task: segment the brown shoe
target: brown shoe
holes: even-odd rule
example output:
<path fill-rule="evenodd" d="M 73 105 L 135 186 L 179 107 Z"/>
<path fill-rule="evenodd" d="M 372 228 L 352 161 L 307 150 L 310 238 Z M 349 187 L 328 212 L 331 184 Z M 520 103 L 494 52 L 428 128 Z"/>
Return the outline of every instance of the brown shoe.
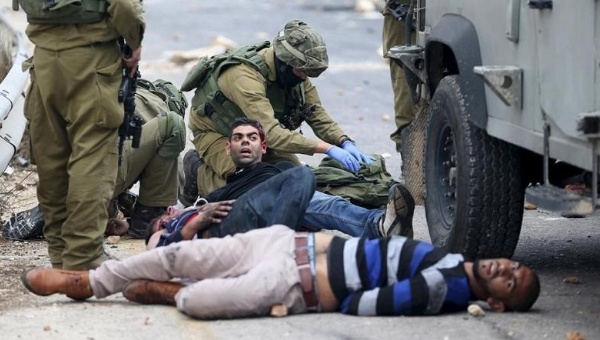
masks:
<path fill-rule="evenodd" d="M 176 282 L 165 282 L 149 280 L 134 280 L 126 285 L 123 290 L 123 294 L 128 300 L 142 304 L 158 304 L 176 306 L 175 296 L 184 285 Z"/>
<path fill-rule="evenodd" d="M 44 268 L 33 268 L 28 270 L 23 271 L 21 275 L 21 281 L 28 290 L 37 295 L 46 296 L 58 293 L 67 295 L 70 298 L 77 300 L 84 300 L 93 296 L 93 292 L 89 283 L 89 273 L 86 271 L 72 271 Z"/>

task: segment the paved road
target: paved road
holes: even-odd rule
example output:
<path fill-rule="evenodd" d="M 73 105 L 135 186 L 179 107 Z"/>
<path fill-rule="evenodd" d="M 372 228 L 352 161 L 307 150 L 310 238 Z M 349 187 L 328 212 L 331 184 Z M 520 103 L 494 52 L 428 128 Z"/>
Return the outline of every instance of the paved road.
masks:
<path fill-rule="evenodd" d="M 114 338 L 143 339 L 162 337 L 201 339 L 216 338 L 274 339 L 289 338 L 339 339 L 565 339 L 568 331 L 579 331 L 588 339 L 600 339 L 600 213 L 585 219 L 566 219 L 546 211 L 527 211 L 515 259 L 531 265 L 539 272 L 542 282 L 542 294 L 532 312 L 523 314 L 488 312 L 483 318 L 475 318 L 463 313 L 432 317 L 365 318 L 336 315 L 306 315 L 274 319 L 270 318 L 207 322 L 192 320 L 167 307 L 151 307 L 129 304 L 119 295 L 101 302 L 73 303 L 63 297 L 32 298 L 32 307 L 7 311 L 0 319 L 1 339 L 110 339 Z M 327 41 L 330 53 L 331 69 L 316 81 L 324 104 L 365 151 L 388 154 L 387 162 L 392 173 L 397 177 L 401 162 L 388 138 L 394 121 L 384 119 L 386 115 L 391 116 L 392 98 L 387 67 L 376 53 L 380 43 L 381 18 L 376 15 L 360 15 L 350 10 L 353 1 L 335 0 L 324 1 L 310 0 L 301 1 L 283 0 L 258 1 L 242 0 L 218 1 L 173 0 L 169 1 L 144 0 L 149 26 L 144 52 L 147 70 L 142 73 L 149 78 L 162 77 L 180 83 L 186 72 L 158 67 L 168 51 L 194 49 L 208 44 L 213 37 L 221 35 L 242 44 L 270 38 L 288 19 L 302 18 L 320 30 Z M 418 207 L 415 216 L 415 238 L 429 240 L 422 207 Z M 119 256 L 127 256 L 141 249 L 139 241 L 126 241 L 109 250 Z M 567 284 L 562 281 L 567 277 L 577 277 L 581 284 Z M 315 165 L 319 158 L 303 157 L 304 161 Z"/>

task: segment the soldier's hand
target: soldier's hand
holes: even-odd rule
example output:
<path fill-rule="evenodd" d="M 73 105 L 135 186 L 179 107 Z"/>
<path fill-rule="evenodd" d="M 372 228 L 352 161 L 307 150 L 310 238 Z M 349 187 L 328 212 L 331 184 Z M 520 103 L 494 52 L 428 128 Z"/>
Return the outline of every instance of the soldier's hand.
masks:
<path fill-rule="evenodd" d="M 337 161 L 343 165 L 345 169 L 355 174 L 360 169 L 360 165 L 355 157 L 347 151 L 343 149 L 336 146 L 333 146 L 325 152 L 328 156 Z"/>
<path fill-rule="evenodd" d="M 367 164 L 371 164 L 374 160 L 369 156 L 360 151 L 352 141 L 347 140 L 342 144 L 342 148 L 348 152 L 358 161 Z"/>
<path fill-rule="evenodd" d="M 130 77 L 134 77 L 136 72 L 137 72 L 138 66 L 139 61 L 141 60 L 142 46 L 140 45 L 139 47 L 132 51 L 131 55 L 127 57 L 123 56 L 123 62 L 130 70 L 129 78 Z"/>

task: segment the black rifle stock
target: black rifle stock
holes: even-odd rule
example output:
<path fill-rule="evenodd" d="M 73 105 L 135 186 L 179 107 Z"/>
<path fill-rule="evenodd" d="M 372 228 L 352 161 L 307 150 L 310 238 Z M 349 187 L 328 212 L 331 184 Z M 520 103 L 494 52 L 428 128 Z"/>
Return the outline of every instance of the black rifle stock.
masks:
<path fill-rule="evenodd" d="M 135 101 L 135 96 L 137 85 L 137 79 L 141 76 L 137 68 L 133 76 L 131 76 L 131 70 L 128 66 L 123 69 L 123 78 L 118 93 L 118 101 L 124 105 L 124 119 L 118 131 L 119 140 L 118 147 L 118 156 L 119 166 L 121 162 L 123 146 L 125 140 L 131 138 L 133 148 L 138 148 L 140 143 L 142 126 L 142 119 L 135 114 L 135 110 L 136 106 Z M 127 57 L 131 55 L 132 52 L 130 47 L 126 44 L 122 44 L 123 55 Z"/>

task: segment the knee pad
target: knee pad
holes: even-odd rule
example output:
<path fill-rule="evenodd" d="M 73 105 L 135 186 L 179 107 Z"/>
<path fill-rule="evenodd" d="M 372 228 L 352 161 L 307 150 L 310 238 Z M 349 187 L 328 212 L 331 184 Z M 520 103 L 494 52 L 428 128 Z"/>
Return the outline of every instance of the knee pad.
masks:
<path fill-rule="evenodd" d="M 163 144 L 158 148 L 158 153 L 161 157 L 168 158 L 177 158 L 181 152 L 185 148 L 186 138 L 186 129 L 184 119 L 175 112 L 170 111 L 159 116 L 159 129 L 163 138 Z"/>

